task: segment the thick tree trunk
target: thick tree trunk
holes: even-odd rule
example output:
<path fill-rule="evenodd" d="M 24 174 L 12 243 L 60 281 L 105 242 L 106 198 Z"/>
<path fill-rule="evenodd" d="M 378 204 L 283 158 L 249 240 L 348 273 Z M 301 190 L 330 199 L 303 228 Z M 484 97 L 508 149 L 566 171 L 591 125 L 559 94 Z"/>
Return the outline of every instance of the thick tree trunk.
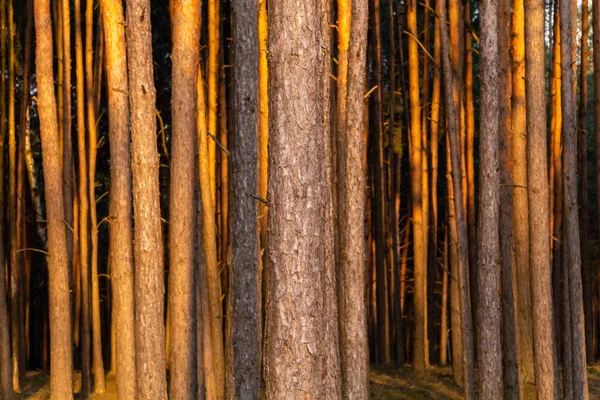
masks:
<path fill-rule="evenodd" d="M 260 399 L 260 335 L 259 316 L 261 311 L 259 270 L 260 256 L 258 216 L 263 203 L 250 196 L 256 192 L 260 197 L 259 172 L 259 87 L 259 54 L 256 50 L 259 46 L 258 25 L 260 4 L 258 0 L 244 0 L 233 3 L 232 17 L 234 45 L 233 49 L 234 65 L 234 88 L 233 103 L 235 111 L 233 121 L 234 140 L 232 144 L 231 177 L 232 186 L 231 195 L 231 216 L 230 246 L 231 261 L 230 288 L 232 301 L 229 305 L 232 319 L 232 344 L 234 384 L 229 394 L 231 398 Z"/>
<path fill-rule="evenodd" d="M 600 0 L 593 0 L 592 6 L 593 40 L 593 54 L 594 76 L 594 121 L 600 121 Z M 595 123 L 594 127 L 595 149 L 595 175 L 596 187 L 600 189 L 600 123 Z M 596 316 L 600 316 L 598 305 L 598 298 L 599 294 L 597 286 L 594 293 L 594 309 Z M 597 206 L 600 207 L 600 190 L 597 190 Z M 596 348 L 597 340 L 594 336 L 594 348 Z M 594 281 L 597 282 L 597 271 L 595 274 Z M 600 223 L 600 212 L 598 216 Z M 598 330 L 598 325 L 595 326 Z"/>
<path fill-rule="evenodd" d="M 480 177 L 480 194 L 479 221 L 477 242 L 479 249 L 477 253 L 477 283 L 480 296 L 477 309 L 479 315 L 476 321 L 479 325 L 477 329 L 477 349 L 479 382 L 478 399 L 497 399 L 503 396 L 503 376 L 501 343 L 498 339 L 501 335 L 500 272 L 501 274 L 499 231 L 500 182 L 499 167 L 499 98 L 498 94 L 499 78 L 497 69 L 499 60 L 498 51 L 498 0 L 484 0 L 481 4 L 481 23 L 483 27 L 481 37 L 481 116 L 480 149 L 481 162 Z"/>
<path fill-rule="evenodd" d="M 365 186 L 362 162 L 363 146 L 363 98 L 366 82 L 367 32 L 368 18 L 368 3 L 363 0 L 339 0 L 338 5 L 338 40 L 337 109 L 337 144 L 338 218 L 339 240 L 338 294 L 341 368 L 343 397 L 361 399 L 368 398 L 368 349 L 366 325 L 364 261 L 365 248 L 364 235 L 364 196 Z"/>
<path fill-rule="evenodd" d="M 548 183 L 546 139 L 546 124 L 544 66 L 544 1 L 528 1 L 525 5 L 525 43 L 527 50 L 526 55 L 526 87 L 528 96 L 526 98 L 527 122 L 527 199 L 530 206 L 528 214 L 529 226 L 529 261 L 531 269 L 532 314 L 537 319 L 533 326 L 535 363 L 535 376 L 538 398 L 549 399 L 558 398 L 558 385 L 553 324 L 552 294 L 550 258 L 548 200 Z M 520 133 L 513 131 L 513 138 Z M 516 214 L 514 220 L 519 220 Z M 519 281 L 524 278 L 519 275 Z"/>
<path fill-rule="evenodd" d="M 170 397 L 176 399 L 186 399 L 192 397 L 196 391 L 195 327 L 194 280 L 194 262 L 195 200 L 194 185 L 196 173 L 196 152 L 190 150 L 196 146 L 195 89 L 196 71 L 198 67 L 199 53 L 189 51 L 199 46 L 200 32 L 200 2 L 196 0 L 171 0 L 170 7 L 172 26 L 172 100 L 171 104 L 172 116 L 172 135 L 170 173 L 169 214 L 169 293 L 168 306 L 170 310 Z"/>
<path fill-rule="evenodd" d="M 164 314 L 164 277 L 162 225 L 160 215 L 159 172 L 159 159 L 157 149 L 155 111 L 156 92 L 153 79 L 154 73 L 152 58 L 152 36 L 150 20 L 150 0 L 127 0 L 127 42 L 129 77 L 129 92 L 131 115 L 133 198 L 135 223 L 134 241 L 135 267 L 135 339 L 131 339 L 131 344 L 135 340 L 135 385 L 133 389 L 137 399 L 167 399 L 164 349 L 165 337 Z M 126 312 L 130 313 L 132 303 L 128 303 Z"/>
<path fill-rule="evenodd" d="M 573 364 L 573 395 L 575 399 L 588 399 L 588 386 L 586 366 L 585 340 L 583 306 L 582 281 L 582 272 L 577 191 L 577 133 L 574 92 L 575 86 L 573 47 L 573 36 L 575 28 L 572 16 L 575 11 L 571 0 L 561 0 L 560 7 L 561 41 L 561 66 L 562 110 L 563 118 L 562 123 L 564 151 L 563 155 L 564 169 L 564 191 L 566 247 L 569 289 L 564 295 L 569 297 L 570 306 L 571 334 Z M 543 53 L 540 58 L 543 62 Z"/>
<path fill-rule="evenodd" d="M 323 79 L 329 72 L 329 51 L 322 51 L 330 47 L 328 21 L 329 1 L 318 2 L 278 0 L 269 3 L 269 42 L 271 90 L 270 109 L 269 230 L 270 234 L 268 256 L 270 267 L 268 273 L 266 348 L 265 354 L 267 391 L 268 397 L 288 397 L 341 398 L 340 372 L 336 357 L 338 341 L 331 342 L 331 324 L 338 325 L 329 319 L 336 314 L 337 302 L 331 294 L 331 273 L 334 267 L 333 248 L 328 242 L 332 239 L 331 199 L 328 153 L 330 135 L 327 109 L 323 106 L 329 103 L 329 79 Z M 290 56 L 297 61 L 290 62 Z"/>
<path fill-rule="evenodd" d="M 49 290 L 50 349 L 52 368 L 50 373 L 51 398 L 73 399 L 71 324 L 71 312 L 69 288 L 69 274 L 63 194 L 62 173 L 60 162 L 60 148 L 58 134 L 58 126 L 54 88 L 52 31 L 49 0 L 34 0 L 34 8 L 36 35 L 36 72 L 38 92 L 38 106 L 40 122 L 47 214 Z"/>

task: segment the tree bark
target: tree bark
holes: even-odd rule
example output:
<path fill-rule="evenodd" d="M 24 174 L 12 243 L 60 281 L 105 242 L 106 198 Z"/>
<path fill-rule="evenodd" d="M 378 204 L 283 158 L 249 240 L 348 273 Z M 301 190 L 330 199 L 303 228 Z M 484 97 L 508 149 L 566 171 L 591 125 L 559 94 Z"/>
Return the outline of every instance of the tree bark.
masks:
<path fill-rule="evenodd" d="M 588 386 L 586 364 L 582 282 L 582 272 L 577 190 L 577 136 L 574 91 L 575 87 L 573 37 L 576 28 L 573 24 L 573 4 L 571 0 L 560 0 L 561 47 L 561 78 L 562 110 L 563 118 L 562 123 L 564 151 L 563 155 L 564 169 L 564 194 L 567 262 L 569 291 L 564 295 L 569 297 L 570 307 L 571 332 L 573 367 L 573 395 L 575 399 L 588 399 Z M 543 54 L 539 57 L 543 62 Z"/>
<path fill-rule="evenodd" d="M 150 17 L 150 0 L 127 0 L 127 60 L 129 71 L 129 94 L 131 111 L 132 165 L 134 218 L 136 222 L 134 235 L 135 273 L 135 313 L 136 317 L 135 332 L 135 397 L 142 399 L 167 399 L 164 349 L 165 337 L 164 314 L 164 277 L 162 226 L 160 218 L 159 159 L 157 149 L 155 111 L 156 92 L 153 79 L 154 73 L 152 58 L 152 37 Z"/>
<path fill-rule="evenodd" d="M 71 332 L 71 311 L 69 289 L 69 274 L 64 207 L 62 173 L 60 162 L 60 151 L 56 103 L 54 91 L 52 30 L 49 0 L 34 0 L 34 8 L 36 35 L 36 72 L 38 92 L 38 106 L 40 122 L 47 215 L 49 290 L 50 349 L 52 368 L 50 375 L 51 398 L 73 399 Z"/>
<path fill-rule="evenodd" d="M 259 46 L 259 35 L 258 26 L 260 5 L 258 0 L 245 0 L 232 3 L 234 75 L 233 103 L 235 111 L 233 119 L 233 130 L 235 139 L 232 144 L 231 175 L 232 188 L 231 193 L 231 216 L 230 249 L 232 270 L 230 276 L 232 331 L 234 387 L 231 394 L 232 398 L 260 399 L 260 336 L 259 315 L 261 311 L 259 270 L 260 256 L 258 217 L 262 203 L 250 196 L 255 193 L 260 197 L 259 172 L 259 116 L 260 110 L 259 81 L 259 63 L 260 55 L 256 50 Z"/>
<path fill-rule="evenodd" d="M 366 399 L 368 395 L 368 377 L 369 367 L 365 301 L 364 291 L 365 273 L 364 265 L 365 245 L 364 237 L 365 185 L 362 161 L 363 147 L 362 129 L 364 124 L 363 106 L 366 81 L 367 32 L 368 20 L 368 3 L 363 0 L 338 0 L 338 41 L 337 106 L 337 144 L 338 218 L 339 240 L 338 296 L 340 340 L 340 351 L 342 374 L 342 389 L 344 398 Z"/>
<path fill-rule="evenodd" d="M 600 121 L 600 0 L 593 0 L 592 4 L 593 44 L 594 86 L 594 121 Z M 594 128 L 595 152 L 595 175 L 596 187 L 600 189 L 600 124 L 595 123 Z M 595 288 L 594 299 L 596 316 L 600 315 L 597 304 L 599 293 L 597 288 Z M 600 208 L 600 190 L 597 190 L 597 204 Z M 594 338 L 594 344 L 597 344 L 597 338 Z M 600 223 L 600 212 L 598 216 Z M 597 283 L 597 274 L 595 280 Z"/>
<path fill-rule="evenodd" d="M 531 269 L 532 312 L 537 321 L 533 326 L 534 344 L 535 378 L 538 398 L 549 399 L 558 398 L 558 385 L 553 327 L 552 293 L 550 260 L 548 200 L 548 183 L 546 139 L 544 63 L 544 1 L 528 1 L 525 5 L 525 43 L 527 50 L 526 55 L 526 88 L 528 95 L 526 99 L 527 121 L 527 193 L 529 206 L 529 261 Z M 520 133 L 513 131 L 513 137 Z M 519 280 L 523 279 L 520 275 Z"/>
<path fill-rule="evenodd" d="M 199 53 L 189 51 L 199 46 L 200 32 L 200 2 L 196 0 L 171 0 L 170 5 L 172 33 L 172 122 L 169 207 L 169 297 L 168 304 L 170 311 L 170 397 L 176 399 L 186 399 L 192 397 L 196 390 L 196 360 L 194 356 L 195 351 L 194 256 L 195 205 L 194 184 L 196 173 L 196 153 L 190 150 L 196 146 L 195 91 L 196 71 L 198 67 Z"/>
<path fill-rule="evenodd" d="M 327 149 L 329 138 L 328 110 L 324 106 L 329 104 L 329 78 L 323 79 L 329 72 L 329 46 L 329 1 L 320 2 L 279 0 L 269 3 L 269 43 L 271 88 L 270 107 L 269 231 L 270 235 L 268 253 L 269 264 L 268 277 L 265 364 L 265 377 L 268 397 L 311 398 L 341 398 L 340 375 L 339 365 L 336 361 L 337 343 L 335 335 L 331 335 L 331 317 L 336 316 L 337 300 L 329 293 L 332 288 L 331 273 L 334 267 L 333 246 L 327 242 L 332 239 L 331 200 L 331 181 Z"/>
<path fill-rule="evenodd" d="M 480 10 L 482 28 L 481 37 L 481 88 L 480 173 L 480 192 L 479 221 L 477 243 L 479 249 L 477 253 L 477 281 L 479 297 L 477 310 L 478 314 L 477 347 L 479 382 L 478 399 L 495 399 L 503 397 L 503 376 L 501 343 L 498 339 L 501 335 L 500 282 L 501 265 L 500 261 L 499 232 L 500 180 L 499 169 L 499 103 L 498 88 L 500 83 L 498 73 L 498 0 L 483 0 Z"/>

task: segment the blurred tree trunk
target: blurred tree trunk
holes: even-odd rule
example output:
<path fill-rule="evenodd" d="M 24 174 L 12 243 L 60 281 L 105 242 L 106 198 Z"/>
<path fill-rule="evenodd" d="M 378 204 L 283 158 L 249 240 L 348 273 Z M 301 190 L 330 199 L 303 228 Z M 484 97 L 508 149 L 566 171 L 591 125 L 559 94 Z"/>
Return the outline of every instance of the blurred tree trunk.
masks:
<path fill-rule="evenodd" d="M 38 107 L 40 122 L 47 213 L 49 290 L 50 349 L 52 368 L 50 373 L 51 398 L 73 399 L 71 324 L 71 312 L 69 288 L 69 272 L 66 234 L 62 174 L 60 159 L 61 152 L 58 134 L 58 123 L 54 90 L 52 28 L 50 13 L 49 0 L 35 0 L 34 7 L 36 34 L 36 73 L 38 92 Z"/>
<path fill-rule="evenodd" d="M 135 338 L 129 339 L 129 343 L 135 342 L 135 385 L 130 388 L 138 399 L 167 399 L 164 346 L 165 340 L 164 313 L 164 276 L 162 224 L 160 218 L 159 159 L 157 150 L 155 110 L 156 92 L 154 84 L 154 69 L 152 59 L 152 36 L 150 16 L 150 0 L 127 0 L 127 62 L 129 70 L 129 100 L 131 112 L 131 126 L 133 197 L 135 225 L 134 238 L 135 272 L 135 313 L 138 323 L 135 324 Z M 126 372 L 131 373 L 132 360 Z"/>
<path fill-rule="evenodd" d="M 592 51 L 593 55 L 594 75 L 594 121 L 600 121 L 600 0 L 593 0 L 592 5 L 592 15 L 593 47 Z M 594 129 L 595 157 L 594 167 L 595 165 L 595 174 L 596 188 L 600 188 L 600 124 L 595 122 Z M 593 301 L 595 316 L 600 316 L 600 311 L 598 307 L 600 291 L 598 289 L 597 285 L 594 284 Z M 598 340 L 594 334 L 594 339 L 593 346 L 595 354 L 597 348 Z M 597 207 L 600 207 L 600 190 L 597 190 Z M 594 281 L 597 282 L 597 269 L 594 274 Z M 596 325 L 596 330 L 593 332 L 598 332 L 599 327 Z M 598 216 L 600 222 L 600 212 Z M 591 360 L 589 361 L 595 361 L 595 358 Z"/>
<path fill-rule="evenodd" d="M 200 2 L 196 0 L 171 0 L 170 5 L 172 24 L 172 98 L 171 102 L 172 122 L 169 207 L 169 293 L 168 306 L 170 310 L 170 376 L 171 380 L 170 397 L 177 399 L 192 398 L 196 387 L 195 343 L 194 264 L 194 248 L 195 212 L 194 179 L 196 175 L 196 153 L 192 150 L 196 144 L 195 125 L 195 81 L 199 58 L 199 53 L 190 53 L 189 49 L 198 48 L 200 36 Z"/>

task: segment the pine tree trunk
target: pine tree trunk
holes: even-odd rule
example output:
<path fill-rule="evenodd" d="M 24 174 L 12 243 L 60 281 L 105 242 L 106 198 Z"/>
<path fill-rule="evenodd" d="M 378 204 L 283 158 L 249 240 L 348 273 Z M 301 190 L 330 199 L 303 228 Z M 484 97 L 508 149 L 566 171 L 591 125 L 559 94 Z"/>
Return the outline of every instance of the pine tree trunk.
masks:
<path fill-rule="evenodd" d="M 160 215 L 159 172 L 159 159 L 157 150 L 155 112 L 156 90 L 153 82 L 154 72 L 152 57 L 152 37 L 150 17 L 150 0 L 127 0 L 127 60 L 129 71 L 129 95 L 131 114 L 131 142 L 134 216 L 136 222 L 134 234 L 135 273 L 135 313 L 137 322 L 135 326 L 135 386 L 129 388 L 139 399 L 167 399 L 164 346 L 165 340 L 164 315 L 164 277 L 162 225 Z M 133 311 L 130 304 L 124 306 L 129 316 Z M 134 361 L 130 361 L 127 372 L 129 376 Z M 133 339 L 129 339 L 128 343 L 133 343 Z M 128 347 L 128 352 L 134 350 Z"/>
<path fill-rule="evenodd" d="M 577 190 L 577 133 L 574 92 L 575 86 L 573 37 L 576 26 L 573 26 L 573 3 L 569 0 L 561 0 L 560 7 L 561 41 L 561 66 L 562 110 L 563 118 L 562 123 L 563 137 L 564 187 L 565 223 L 566 242 L 568 277 L 568 293 L 563 294 L 569 297 L 570 307 L 571 337 L 573 364 L 573 395 L 575 399 L 588 399 L 588 387 L 586 362 L 582 283 L 582 267 L 579 224 Z M 543 60 L 543 55 L 539 57 Z"/>
<path fill-rule="evenodd" d="M 34 8 L 36 35 L 36 73 L 38 92 L 38 109 L 40 121 L 47 214 L 49 290 L 50 349 L 52 368 L 50 375 L 51 398 L 73 399 L 71 332 L 71 312 L 69 288 L 69 274 L 64 207 L 62 173 L 60 162 L 60 147 L 58 133 L 57 111 L 54 90 L 52 34 L 49 0 L 34 0 Z"/>
<path fill-rule="evenodd" d="M 170 4 L 172 27 L 172 99 L 171 103 L 172 119 L 169 208 L 169 292 L 168 305 L 170 312 L 170 397 L 176 399 L 184 399 L 192 397 L 196 389 L 195 343 L 194 264 L 195 199 L 194 192 L 194 179 L 196 175 L 196 154 L 192 150 L 196 144 L 195 125 L 195 81 L 199 58 L 199 53 L 190 53 L 189 49 L 193 49 L 199 47 L 200 31 L 200 3 L 196 0 L 172 0 Z"/>
<path fill-rule="evenodd" d="M 532 305 L 532 315 L 535 315 L 535 324 L 533 325 L 534 345 L 535 376 L 538 398 L 550 399 L 558 397 L 558 386 L 553 325 L 552 295 L 549 244 L 548 183 L 546 139 L 544 63 L 544 1 L 528 1 L 525 5 L 525 44 L 527 51 L 525 55 L 526 61 L 526 89 L 528 95 L 526 99 L 527 121 L 527 194 L 529 206 L 528 218 L 529 222 L 529 262 L 531 273 L 537 279 L 531 279 Z M 520 133 L 513 131 L 513 138 Z M 519 218 L 515 213 L 515 221 Z M 519 275 L 519 281 L 524 279 Z"/>

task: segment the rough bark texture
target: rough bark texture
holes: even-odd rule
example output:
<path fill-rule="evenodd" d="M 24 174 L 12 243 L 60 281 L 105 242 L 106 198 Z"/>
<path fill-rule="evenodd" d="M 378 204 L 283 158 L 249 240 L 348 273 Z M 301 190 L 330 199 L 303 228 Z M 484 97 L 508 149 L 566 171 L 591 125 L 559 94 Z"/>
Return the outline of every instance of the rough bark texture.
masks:
<path fill-rule="evenodd" d="M 452 67 L 449 51 L 450 50 L 447 24 L 441 24 L 441 39 L 445 100 L 445 108 L 447 113 L 449 150 L 452 168 L 452 182 L 456 231 L 457 263 L 456 276 L 459 288 L 458 292 L 460 313 L 460 322 L 462 334 L 462 353 L 458 353 L 453 356 L 461 354 L 463 359 L 462 364 L 463 369 L 465 397 L 470 400 L 475 398 L 473 333 L 468 288 L 468 247 L 467 230 L 462 191 L 458 127 L 458 108 L 453 95 L 453 89 L 457 86 L 456 81 L 460 77 Z M 446 7 L 444 2 L 440 2 L 440 17 L 442 21 L 446 20 Z"/>
<path fill-rule="evenodd" d="M 36 72 L 38 92 L 38 107 L 40 120 L 47 215 L 49 290 L 50 349 L 52 368 L 50 372 L 51 398 L 73 399 L 72 368 L 71 321 L 69 286 L 69 274 L 63 197 L 62 172 L 60 162 L 60 151 L 56 105 L 54 92 L 53 63 L 52 28 L 50 15 L 49 0 L 35 0 L 34 5 L 36 36 Z"/>
<path fill-rule="evenodd" d="M 159 187 L 159 158 L 157 150 L 156 135 L 155 106 L 156 93 L 153 81 L 152 38 L 150 19 L 150 0 L 127 0 L 127 28 L 130 108 L 131 107 L 133 199 L 135 224 L 134 241 L 135 265 L 135 334 L 136 398 L 143 399 L 167 399 L 164 349 L 165 337 L 164 314 L 164 285 L 162 225 L 160 218 Z"/>
<path fill-rule="evenodd" d="M 499 59 L 498 52 L 498 0 L 484 0 L 481 4 L 481 24 L 486 28 L 481 31 L 481 113 L 480 146 L 481 165 L 480 174 L 480 192 L 479 221 L 477 243 L 479 250 L 477 254 L 477 281 L 479 297 L 478 306 L 477 351 L 479 380 L 478 399 L 494 399 L 501 398 L 503 394 L 503 374 L 501 341 L 497 339 L 501 337 L 500 276 L 501 269 L 499 239 L 499 207 L 500 203 L 499 148 L 498 130 L 499 126 L 499 98 L 498 94 L 499 80 L 497 67 Z"/>
<path fill-rule="evenodd" d="M 244 0 L 232 3 L 233 20 L 234 92 L 233 102 L 235 111 L 233 123 L 234 139 L 232 146 L 231 173 L 232 190 L 230 200 L 231 209 L 230 220 L 231 225 L 230 248 L 232 273 L 230 275 L 231 302 L 234 385 L 231 393 L 233 398 L 259 399 L 260 381 L 260 338 L 259 315 L 261 311 L 260 296 L 259 264 L 260 258 L 258 230 L 258 213 L 263 204 L 252 197 L 256 194 L 260 196 L 258 176 L 259 168 L 258 154 L 259 90 L 259 54 L 256 50 L 259 45 L 258 30 L 259 0 Z"/>
<path fill-rule="evenodd" d="M 594 121 L 600 121 L 600 0 L 593 0 L 592 7 L 593 41 L 593 54 L 594 76 Z M 595 148 L 595 170 L 596 188 L 600 187 L 600 123 L 596 122 L 594 126 Z M 597 190 L 597 203 L 600 207 L 600 190 Z M 597 296 L 599 295 L 597 287 L 593 296 Z M 596 316 L 599 312 L 597 305 L 595 306 Z M 597 344 L 597 338 L 593 343 Z M 599 215 L 599 225 L 600 223 L 600 213 Z"/>
<path fill-rule="evenodd" d="M 526 71 L 525 60 L 525 25 L 524 4 L 523 0 L 514 0 L 512 18 L 512 100 L 511 123 L 512 130 L 511 145 L 511 163 L 512 185 L 513 226 L 514 244 L 516 284 L 517 320 L 517 341 L 519 349 L 518 357 L 519 361 L 519 378 L 524 383 L 534 383 L 533 331 L 531 286 L 529 256 L 529 232 L 527 191 L 526 118 L 525 75 Z"/>
<path fill-rule="evenodd" d="M 561 47 L 561 86 L 563 118 L 562 123 L 564 151 L 563 155 L 564 169 L 564 190 L 566 249 L 567 255 L 568 281 L 568 296 L 570 301 L 571 339 L 573 363 L 573 395 L 575 399 L 588 399 L 588 386 L 586 364 L 584 323 L 583 306 L 579 220 L 578 215 L 577 182 L 577 139 L 576 112 L 574 93 L 575 86 L 573 38 L 574 30 L 572 15 L 575 11 L 571 0 L 561 0 L 560 5 Z M 539 57 L 543 62 L 543 54 Z M 541 161 L 545 162 L 545 157 Z"/>
<path fill-rule="evenodd" d="M 270 95 L 270 163 L 269 176 L 269 261 L 267 303 L 265 376 L 268 397 L 297 398 L 341 398 L 339 363 L 336 369 L 335 352 L 331 353 L 332 348 L 337 352 L 337 342 L 330 342 L 331 334 L 330 328 L 337 304 L 335 295 L 331 296 L 331 272 L 333 268 L 332 246 L 328 244 L 331 225 L 326 220 L 332 217 L 330 206 L 331 199 L 330 176 L 326 151 L 329 145 L 329 124 L 325 125 L 330 81 L 323 78 L 330 55 L 329 51 L 328 18 L 329 2 L 320 2 L 278 0 L 269 4 L 269 42 L 271 90 Z"/>
<path fill-rule="evenodd" d="M 364 261 L 365 253 L 364 228 L 365 196 L 365 184 L 362 160 L 364 148 L 362 132 L 364 121 L 363 107 L 366 77 L 368 2 L 364 0 L 339 2 L 340 23 L 342 4 L 350 6 L 345 10 L 347 35 L 345 43 L 348 63 L 347 76 L 342 78 L 338 68 L 338 86 L 343 80 L 347 85 L 346 93 L 340 93 L 339 85 L 337 101 L 345 104 L 344 113 L 338 111 L 339 120 L 337 127 L 339 132 L 337 149 L 338 165 L 338 204 L 339 250 L 338 291 L 341 366 L 342 370 L 342 388 L 344 398 L 363 399 L 368 398 L 368 381 L 369 363 L 366 320 Z M 342 44 L 340 43 L 340 55 L 342 52 Z"/>
<path fill-rule="evenodd" d="M 170 173 L 169 214 L 169 293 L 170 325 L 170 397 L 174 399 L 188 399 L 196 392 L 195 326 L 194 281 L 194 258 L 195 204 L 194 181 L 196 174 L 196 153 L 190 150 L 196 147 L 195 89 L 196 73 L 200 53 L 189 50 L 199 47 L 200 27 L 200 0 L 171 0 L 170 5 L 172 28 L 172 135 Z"/>
<path fill-rule="evenodd" d="M 527 119 L 527 160 L 528 168 L 527 181 L 529 209 L 529 260 L 531 271 L 532 313 L 536 322 L 533 327 L 534 340 L 535 380 L 539 399 L 550 399 L 558 397 L 558 384 L 554 342 L 551 275 L 550 260 L 548 194 L 548 183 L 546 139 L 544 63 L 544 1 L 527 1 L 525 8 L 525 16 L 526 67 L 526 87 L 528 95 L 526 99 Z M 514 137 L 520 132 L 513 132 Z M 524 279 L 519 275 L 519 280 Z"/>
<path fill-rule="evenodd" d="M 500 177 L 500 213 L 499 220 L 501 275 L 502 340 L 504 395 L 506 399 L 519 399 L 518 348 L 516 330 L 516 278 L 514 260 L 512 222 L 513 215 L 512 208 L 512 180 L 510 160 L 511 126 L 511 99 L 512 89 L 510 52 L 511 14 L 510 0 L 498 0 L 498 30 L 499 34 L 498 43 L 499 54 L 498 61 L 500 97 L 499 114 L 499 151 L 500 165 L 499 169 Z"/>

